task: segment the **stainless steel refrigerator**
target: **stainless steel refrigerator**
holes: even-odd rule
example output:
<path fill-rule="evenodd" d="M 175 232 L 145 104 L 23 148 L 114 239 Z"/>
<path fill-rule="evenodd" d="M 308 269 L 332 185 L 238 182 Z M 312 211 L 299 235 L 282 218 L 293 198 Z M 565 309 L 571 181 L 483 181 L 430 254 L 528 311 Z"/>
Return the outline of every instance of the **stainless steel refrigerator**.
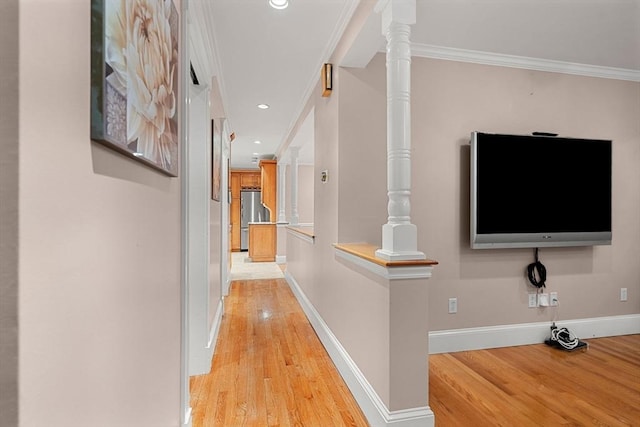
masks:
<path fill-rule="evenodd" d="M 249 244 L 249 222 L 269 222 L 269 212 L 261 203 L 261 191 L 241 191 L 241 251 L 248 250 Z"/>

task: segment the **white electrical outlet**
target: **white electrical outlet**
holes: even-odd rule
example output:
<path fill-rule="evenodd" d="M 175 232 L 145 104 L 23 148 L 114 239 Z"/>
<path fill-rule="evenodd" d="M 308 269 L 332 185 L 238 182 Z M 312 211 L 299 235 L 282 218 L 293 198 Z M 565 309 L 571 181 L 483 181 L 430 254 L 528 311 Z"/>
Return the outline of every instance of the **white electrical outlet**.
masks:
<path fill-rule="evenodd" d="M 620 301 L 626 301 L 628 300 L 627 289 L 628 288 L 621 288 L 620 291 Z"/>
<path fill-rule="evenodd" d="M 451 314 L 457 313 L 457 298 L 449 298 L 448 307 L 448 312 Z"/>
<path fill-rule="evenodd" d="M 549 300 L 549 294 L 547 293 L 542 293 L 538 295 L 538 305 L 544 307 L 546 307 L 550 305 Z"/>
<path fill-rule="evenodd" d="M 535 293 L 529 293 L 528 296 L 528 308 L 536 308 L 537 306 L 537 294 Z"/>
<path fill-rule="evenodd" d="M 558 306 L 559 302 L 558 297 L 558 293 L 556 292 L 552 292 L 548 295 L 550 295 L 550 306 Z"/>

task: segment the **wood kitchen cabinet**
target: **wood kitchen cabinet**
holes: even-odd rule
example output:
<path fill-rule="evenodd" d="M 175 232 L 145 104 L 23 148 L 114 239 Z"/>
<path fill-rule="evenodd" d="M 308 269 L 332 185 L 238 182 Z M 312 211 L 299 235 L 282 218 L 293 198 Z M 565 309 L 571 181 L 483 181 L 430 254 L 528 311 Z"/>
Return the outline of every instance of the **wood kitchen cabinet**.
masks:
<path fill-rule="evenodd" d="M 261 190 L 261 201 L 268 210 L 270 221 L 275 223 L 277 212 L 276 208 L 277 162 L 274 160 L 262 160 L 260 163 L 260 170 L 245 170 L 239 169 L 231 171 L 230 181 L 231 201 L 230 207 L 231 237 L 231 250 L 235 252 L 241 251 L 241 192 L 244 190 Z M 262 259 L 270 254 L 257 256 Z M 258 241 L 265 241 L 261 236 Z M 275 248 L 273 251 L 273 257 L 275 257 Z M 273 239 L 275 243 L 275 233 Z M 261 229 L 260 233 L 264 233 Z M 266 246 L 270 247 L 270 243 Z"/>
<path fill-rule="evenodd" d="M 249 258 L 254 262 L 274 262 L 276 254 L 276 227 L 275 223 L 249 223 Z"/>
<path fill-rule="evenodd" d="M 231 250 L 236 252 L 241 250 L 241 201 L 240 197 L 241 187 L 241 173 L 232 171 L 231 174 L 230 184 L 231 198 L 230 210 L 231 232 Z"/>
<path fill-rule="evenodd" d="M 261 173 L 257 171 L 253 172 L 243 171 L 245 172 L 240 172 L 240 184 L 242 189 L 254 189 L 261 190 Z"/>
<path fill-rule="evenodd" d="M 268 210 L 270 214 L 270 218 L 271 222 L 276 222 L 277 214 L 276 200 L 277 186 L 277 160 L 261 160 L 259 164 L 261 172 L 261 199 L 262 203 Z"/>

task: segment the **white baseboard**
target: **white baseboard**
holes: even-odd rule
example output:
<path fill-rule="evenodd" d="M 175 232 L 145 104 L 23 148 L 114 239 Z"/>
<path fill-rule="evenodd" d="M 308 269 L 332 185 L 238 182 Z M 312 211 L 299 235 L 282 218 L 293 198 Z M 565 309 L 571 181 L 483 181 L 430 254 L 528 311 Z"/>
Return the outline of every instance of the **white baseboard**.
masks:
<path fill-rule="evenodd" d="M 189 407 L 185 410 L 185 414 L 184 414 L 182 427 L 192 427 L 192 409 L 193 408 Z"/>
<path fill-rule="evenodd" d="M 189 353 L 188 372 L 190 376 L 206 374 L 210 372 L 212 359 L 222 319 L 223 309 L 223 303 L 221 298 L 218 303 L 210 328 L 207 342 L 202 341 L 200 345 L 202 345 L 195 348 L 190 348 Z"/>
<path fill-rule="evenodd" d="M 286 264 L 286 255 L 276 255 L 275 262 L 278 264 Z"/>
<path fill-rule="evenodd" d="M 211 328 L 208 341 L 207 348 L 210 349 L 211 357 L 213 357 L 213 355 L 218 335 L 222 320 L 224 310 L 223 297 L 218 302 L 218 303 Z"/>
<path fill-rule="evenodd" d="M 453 330 L 433 331 L 429 333 L 429 353 L 433 354 L 513 346 L 543 343 L 545 339 L 549 337 L 550 322 L 531 323 L 459 329 Z M 579 338 L 583 339 L 640 333 L 640 314 L 614 316 L 560 321 L 556 322 L 557 326 L 566 327 Z"/>
<path fill-rule="evenodd" d="M 435 423 L 434 414 L 428 406 L 397 411 L 390 411 L 383 402 L 370 384 L 308 299 L 294 278 L 289 272 L 285 270 L 285 278 L 318 336 L 347 385 L 371 426 L 376 427 L 433 427 Z"/>

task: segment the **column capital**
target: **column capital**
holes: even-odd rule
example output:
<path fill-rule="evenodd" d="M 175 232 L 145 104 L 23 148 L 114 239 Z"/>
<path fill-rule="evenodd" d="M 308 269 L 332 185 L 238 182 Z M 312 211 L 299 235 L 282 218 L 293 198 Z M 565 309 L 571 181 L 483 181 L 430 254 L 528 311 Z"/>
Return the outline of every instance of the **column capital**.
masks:
<path fill-rule="evenodd" d="M 384 36 L 392 22 L 410 25 L 416 23 L 416 0 L 378 0 L 374 10 L 382 15 L 382 33 Z"/>

